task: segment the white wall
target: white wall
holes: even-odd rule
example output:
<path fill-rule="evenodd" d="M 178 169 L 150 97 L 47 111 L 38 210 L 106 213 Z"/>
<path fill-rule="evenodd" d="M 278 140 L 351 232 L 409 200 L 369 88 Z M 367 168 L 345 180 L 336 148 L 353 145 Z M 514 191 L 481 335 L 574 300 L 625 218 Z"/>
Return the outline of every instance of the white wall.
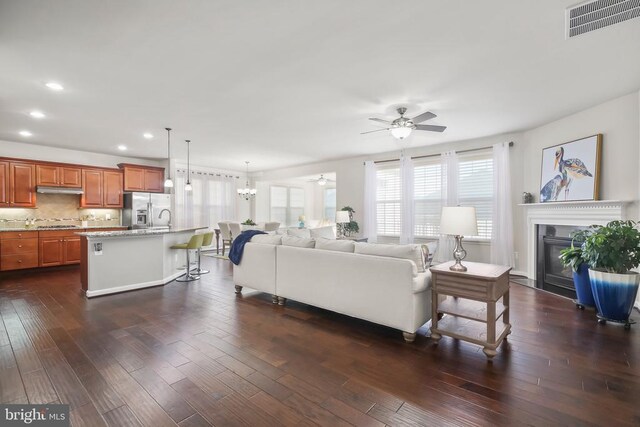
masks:
<path fill-rule="evenodd" d="M 33 144 L 7 141 L 0 141 L 0 157 L 8 157 L 21 158 L 33 160 L 80 164 L 90 166 L 116 168 L 118 163 L 131 163 L 152 166 L 166 167 L 167 162 L 163 160 L 154 160 L 104 154 L 66 149 Z"/>

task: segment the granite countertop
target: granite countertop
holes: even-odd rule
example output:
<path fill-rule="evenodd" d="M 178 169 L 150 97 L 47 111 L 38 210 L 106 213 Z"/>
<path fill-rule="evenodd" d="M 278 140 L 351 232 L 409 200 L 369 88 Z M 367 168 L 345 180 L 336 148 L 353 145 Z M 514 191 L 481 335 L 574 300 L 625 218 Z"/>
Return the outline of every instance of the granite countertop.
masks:
<path fill-rule="evenodd" d="M 54 228 L 43 228 L 39 227 L 27 228 L 22 227 L 8 228 L 0 228 L 0 232 L 10 232 L 21 231 L 25 232 L 30 231 L 48 231 L 71 230 L 82 230 L 93 229 L 116 228 L 122 228 L 126 230 L 127 226 L 113 225 L 106 225 L 104 226 L 93 226 L 81 227 L 73 226 Z"/>
<path fill-rule="evenodd" d="M 119 231 L 91 232 L 76 233 L 79 235 L 91 238 L 106 237 L 131 237 L 155 235 L 159 235 L 193 231 L 205 229 L 209 227 L 193 227 L 189 228 L 168 228 L 146 229 L 127 230 Z"/>

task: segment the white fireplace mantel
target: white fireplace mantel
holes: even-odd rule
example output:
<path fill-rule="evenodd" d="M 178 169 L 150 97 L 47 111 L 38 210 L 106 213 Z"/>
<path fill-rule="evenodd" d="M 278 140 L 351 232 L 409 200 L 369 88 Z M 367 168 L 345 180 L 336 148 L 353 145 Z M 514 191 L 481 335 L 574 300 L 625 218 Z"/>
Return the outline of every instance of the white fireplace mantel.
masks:
<path fill-rule="evenodd" d="M 606 200 L 602 201 L 558 202 L 524 204 L 520 204 L 526 211 L 527 243 L 527 277 L 536 280 L 536 257 L 537 225 L 559 225 L 578 226 L 603 225 L 614 220 L 625 219 L 628 206 L 634 202 L 628 201 Z"/>

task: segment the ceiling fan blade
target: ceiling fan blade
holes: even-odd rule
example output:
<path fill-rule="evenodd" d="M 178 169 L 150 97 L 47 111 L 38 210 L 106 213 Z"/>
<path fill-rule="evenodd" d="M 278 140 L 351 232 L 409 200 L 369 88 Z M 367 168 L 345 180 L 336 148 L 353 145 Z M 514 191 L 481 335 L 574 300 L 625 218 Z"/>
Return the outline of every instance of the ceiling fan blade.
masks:
<path fill-rule="evenodd" d="M 383 123 L 390 126 L 391 122 L 381 119 L 377 118 L 369 118 L 369 120 L 375 121 Z"/>
<path fill-rule="evenodd" d="M 446 126 L 425 125 L 416 125 L 416 130 L 430 131 L 435 132 L 443 132 L 446 128 Z"/>
<path fill-rule="evenodd" d="M 426 112 L 421 114 L 410 120 L 412 120 L 414 124 L 421 123 L 423 122 L 434 118 L 437 117 L 434 113 L 428 111 Z"/>
<path fill-rule="evenodd" d="M 366 134 L 376 132 L 388 130 L 391 128 L 381 128 L 383 129 L 379 129 L 365 132 L 359 133 L 362 134 Z"/>

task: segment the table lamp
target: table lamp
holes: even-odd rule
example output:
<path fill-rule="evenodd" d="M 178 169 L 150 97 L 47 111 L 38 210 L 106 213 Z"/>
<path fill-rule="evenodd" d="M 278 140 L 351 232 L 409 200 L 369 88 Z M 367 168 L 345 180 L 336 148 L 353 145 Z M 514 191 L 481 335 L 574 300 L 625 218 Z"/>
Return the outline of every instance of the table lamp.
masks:
<path fill-rule="evenodd" d="M 455 261 L 449 270 L 463 272 L 468 269 L 460 263 L 466 256 L 466 251 L 462 245 L 463 236 L 478 236 L 476 212 L 475 207 L 464 207 L 458 206 L 456 207 L 443 207 L 442 210 L 440 225 L 440 234 L 453 235 L 455 238 L 455 247 L 453 253 Z"/>
<path fill-rule="evenodd" d="M 340 224 L 350 223 L 350 219 L 349 212 L 347 211 L 337 211 L 336 214 L 336 222 L 338 230 L 338 238 L 344 238 L 345 236 L 344 232 L 344 228 L 345 227 Z"/>

